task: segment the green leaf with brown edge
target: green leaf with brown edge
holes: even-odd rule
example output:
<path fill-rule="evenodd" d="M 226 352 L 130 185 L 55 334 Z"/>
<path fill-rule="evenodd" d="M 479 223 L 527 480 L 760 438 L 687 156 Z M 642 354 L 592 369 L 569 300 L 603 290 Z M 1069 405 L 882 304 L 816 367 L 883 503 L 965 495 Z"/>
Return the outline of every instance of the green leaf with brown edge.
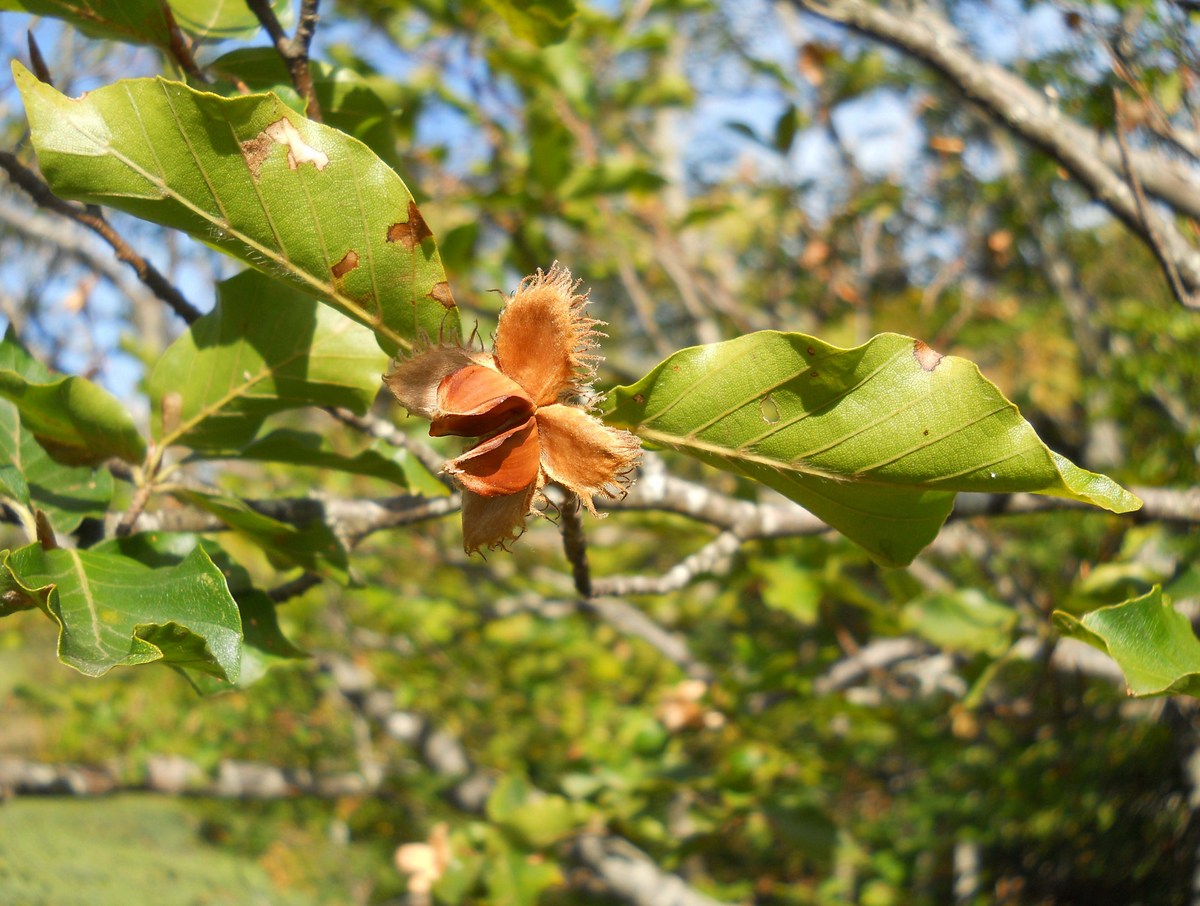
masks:
<path fill-rule="evenodd" d="M 58 532 L 72 532 L 86 516 L 100 516 L 106 511 L 113 492 L 113 481 L 109 472 L 82 466 L 69 466 L 55 461 L 26 426 L 16 405 L 0 398 L 0 461 L 19 475 L 24 483 L 27 499 L 14 498 L 22 506 L 43 509 Z M 51 380 L 51 372 L 21 347 L 10 327 L 0 345 L 0 368 L 34 381 Z M 12 490 L 19 487 L 12 478 L 7 482 Z"/>
<path fill-rule="evenodd" d="M 44 550 L 38 543 L 0 554 L 0 589 L 24 589 L 60 626 L 58 646 L 59 660 L 89 676 L 101 676 L 114 667 L 160 662 L 205 672 L 229 682 L 236 682 L 240 672 L 242 630 L 239 612 L 220 571 L 199 547 L 175 567 L 154 569 L 123 555 L 72 549 Z"/>
<path fill-rule="evenodd" d="M 353 69 L 314 61 L 310 65 L 310 75 L 325 123 L 363 142 L 391 167 L 399 164 L 393 118 L 401 112 L 387 103 L 374 89 L 384 77 L 376 75 L 374 84 Z M 292 87 L 290 73 L 274 47 L 249 47 L 236 49 L 217 58 L 207 68 L 227 79 L 237 81 L 255 91 L 274 93 L 293 109 L 302 112 L 307 104 Z M 440 253 L 445 260 L 444 244 L 439 242 Z"/>
<path fill-rule="evenodd" d="M 362 143 L 330 127 L 303 119 L 272 94 L 224 98 L 159 78 L 123 80 L 72 100 L 39 81 L 16 61 L 13 74 L 25 104 L 42 173 L 61 197 L 109 205 L 150 221 L 181 230 L 287 284 L 317 297 L 372 330 L 386 353 L 410 349 L 423 338 L 459 338 L 459 317 L 429 228 L 402 180 Z"/>
<path fill-rule="evenodd" d="M 89 37 L 165 47 L 170 43 L 170 31 L 160 0 L 0 0 L 0 10 L 22 11 L 65 20 Z"/>
<path fill-rule="evenodd" d="M 263 514 L 236 497 L 217 493 L 192 490 L 178 493 L 180 498 L 214 515 L 231 529 L 262 549 L 274 567 L 283 569 L 300 567 L 307 571 L 330 576 L 344 584 L 348 582 L 348 557 L 345 549 L 328 525 L 319 518 L 320 501 L 312 501 L 313 514 L 301 528 Z"/>
<path fill-rule="evenodd" d="M 223 455 L 243 461 L 274 462 L 307 467 L 322 468 L 381 479 L 401 487 L 408 487 L 408 477 L 402 464 L 383 450 L 390 448 L 381 443 L 352 456 L 339 453 L 330 447 L 325 437 L 320 434 L 289 429 L 277 429 L 239 450 L 208 454 L 208 458 L 219 458 Z"/>
<path fill-rule="evenodd" d="M 1092 611 L 1079 618 L 1062 611 L 1054 611 L 1054 623 L 1063 634 L 1083 641 L 1111 656 L 1124 672 L 1129 693 L 1140 697 L 1170 694 L 1200 695 L 1200 643 L 1188 618 L 1174 609 L 1164 597 L 1158 585 L 1143 596 Z"/>
<path fill-rule="evenodd" d="M 146 455 L 146 445 L 131 416 L 121 402 L 97 385 L 79 376 L 61 376 L 49 382 L 30 381 L 13 370 L 0 368 L 0 395 L 16 405 L 24 425 L 55 458 L 70 465 L 96 465 L 115 457 L 130 463 L 140 464 Z"/>
<path fill-rule="evenodd" d="M 968 360 L 937 354 L 922 342 L 897 334 L 883 334 L 856 348 L 843 349 L 802 334 L 763 331 L 722 343 L 685 349 L 671 356 L 634 385 L 614 389 L 608 396 L 606 421 L 631 428 L 646 441 L 686 453 L 719 468 L 762 482 L 789 497 L 866 549 L 880 564 L 906 565 L 933 539 L 951 510 L 958 491 L 1041 493 L 1086 502 L 1121 514 L 1141 507 L 1140 501 L 1106 476 L 1086 472 L 1047 448 L 1013 405 Z"/>
<path fill-rule="evenodd" d="M 367 330 L 301 292 L 277 284 L 250 269 L 219 284 L 217 305 L 171 345 L 155 366 L 149 380 L 149 393 L 154 405 L 153 434 L 161 445 L 184 444 L 199 450 L 227 451 L 240 448 L 255 436 L 267 415 L 304 406 L 344 407 L 362 414 L 376 397 L 388 360 Z"/>

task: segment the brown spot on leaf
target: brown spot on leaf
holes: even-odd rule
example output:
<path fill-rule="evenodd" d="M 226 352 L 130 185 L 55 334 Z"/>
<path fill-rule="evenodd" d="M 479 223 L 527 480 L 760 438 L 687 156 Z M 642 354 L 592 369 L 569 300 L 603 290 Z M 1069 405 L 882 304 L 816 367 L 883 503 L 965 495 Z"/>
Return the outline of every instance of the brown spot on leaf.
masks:
<path fill-rule="evenodd" d="M 432 289 L 427 295 L 448 309 L 454 308 L 456 304 L 449 286 L 448 282 L 442 281 L 435 284 Z"/>
<path fill-rule="evenodd" d="M 260 174 L 262 165 L 272 148 L 274 143 L 271 137 L 264 132 L 252 139 L 240 143 L 241 151 L 253 178 L 257 180 Z"/>
<path fill-rule="evenodd" d="M 923 436 L 928 436 L 930 432 L 929 433 L 929 429 L 924 429 L 923 432 Z"/>
<path fill-rule="evenodd" d="M 640 393 L 638 393 L 633 396 L 633 400 L 635 404 L 641 405 L 645 403 L 646 399 L 644 395 Z"/>
<path fill-rule="evenodd" d="M 943 356 L 935 351 L 925 343 L 919 340 L 915 340 L 913 354 L 915 359 L 922 369 L 928 372 L 932 372 L 942 360 Z"/>
<path fill-rule="evenodd" d="M 358 267 L 359 257 L 356 251 L 351 249 L 335 264 L 332 266 L 331 271 L 334 278 L 340 278 Z"/>
<path fill-rule="evenodd" d="M 809 346 L 808 348 L 807 346 L 807 353 L 810 357 L 815 355 L 815 350 L 813 347 Z"/>
<path fill-rule="evenodd" d="M 319 171 L 324 169 L 329 163 L 329 157 L 323 152 L 307 144 L 294 124 L 285 116 L 267 126 L 261 133 L 254 138 L 240 143 L 241 151 L 253 178 L 258 180 L 263 165 L 276 143 L 287 148 L 287 161 L 289 169 L 297 170 L 302 163 L 311 163 Z"/>
<path fill-rule="evenodd" d="M 432 232 L 428 227 L 415 202 L 410 200 L 408 208 L 408 221 L 401 223 L 395 223 L 390 226 L 387 233 L 387 242 L 399 243 L 405 248 L 410 251 L 417 247 L 423 240 L 432 236 Z"/>

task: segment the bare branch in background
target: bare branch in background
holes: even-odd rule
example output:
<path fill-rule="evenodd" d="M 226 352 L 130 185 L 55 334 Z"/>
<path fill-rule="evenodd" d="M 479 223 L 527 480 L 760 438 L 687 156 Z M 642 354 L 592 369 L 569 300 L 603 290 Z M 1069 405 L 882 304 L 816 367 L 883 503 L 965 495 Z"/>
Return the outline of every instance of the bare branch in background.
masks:
<path fill-rule="evenodd" d="M 1104 139 L 1061 112 L 1051 98 L 1002 66 L 981 60 L 966 47 L 958 30 L 934 10 L 920 2 L 905 6 L 903 14 L 862 0 L 789 0 L 794 5 L 895 48 L 935 69 L 970 99 L 1013 131 L 1050 155 L 1086 187 L 1092 195 L 1153 249 L 1159 248 L 1177 270 L 1188 295 L 1183 298 L 1189 307 L 1200 307 L 1200 250 L 1190 244 L 1171 219 L 1149 210 L 1140 212 L 1133 188 L 1121 174 L 1123 152 L 1115 138 Z M 1200 182 L 1187 166 L 1153 151 L 1140 151 L 1129 154 L 1130 169 L 1146 192 L 1185 216 L 1200 217 Z"/>
<path fill-rule="evenodd" d="M 97 211 L 60 199 L 52 193 L 48 185 L 35 173 L 24 165 L 10 152 L 0 151 L 0 169 L 5 170 L 12 182 L 26 192 L 38 205 L 84 225 L 103 238 L 114 249 L 117 258 L 133 267 L 139 279 L 160 299 L 189 324 L 201 317 L 201 313 L 149 262 L 130 247 L 102 214 Z"/>
<path fill-rule="evenodd" d="M 293 85 L 306 102 L 306 115 L 310 119 L 320 123 L 323 118 L 312 79 L 309 55 L 309 50 L 319 17 L 318 10 L 319 0 L 302 0 L 300 16 L 294 37 L 288 37 L 271 7 L 270 0 L 245 0 L 270 36 L 276 49 L 288 68 Z"/>

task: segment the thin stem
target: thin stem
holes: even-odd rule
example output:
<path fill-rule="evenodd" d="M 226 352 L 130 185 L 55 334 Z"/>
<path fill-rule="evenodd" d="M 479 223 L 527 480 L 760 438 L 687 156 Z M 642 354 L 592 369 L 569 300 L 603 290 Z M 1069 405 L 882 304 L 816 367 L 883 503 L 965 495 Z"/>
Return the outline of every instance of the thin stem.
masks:
<path fill-rule="evenodd" d="M 245 0 L 270 36 L 280 56 L 287 65 L 293 85 L 306 102 L 306 115 L 310 119 L 320 123 L 323 118 L 312 79 L 309 58 L 309 50 L 319 17 L 318 10 L 319 0 L 303 0 L 299 20 L 294 37 L 289 38 L 283 29 L 268 0 Z"/>
<path fill-rule="evenodd" d="M 566 556 L 572 567 L 572 573 L 576 590 L 583 599 L 590 599 L 593 595 L 593 589 L 591 575 L 587 557 L 587 547 L 581 517 L 578 496 L 568 493 L 560 509 L 564 549 Z"/>

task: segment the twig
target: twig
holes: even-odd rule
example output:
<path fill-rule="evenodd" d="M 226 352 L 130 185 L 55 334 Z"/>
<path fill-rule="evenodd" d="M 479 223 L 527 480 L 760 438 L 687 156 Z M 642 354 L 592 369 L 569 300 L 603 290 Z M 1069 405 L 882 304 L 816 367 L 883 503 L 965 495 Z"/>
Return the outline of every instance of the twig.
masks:
<path fill-rule="evenodd" d="M 153 485 L 149 480 L 136 488 L 128 508 L 122 515 L 114 530 L 114 535 L 119 538 L 128 537 L 132 532 L 133 528 L 144 509 L 153 491 Z"/>
<path fill-rule="evenodd" d="M 580 514 L 580 502 L 576 495 L 568 493 L 559 508 L 564 550 L 567 559 L 571 565 L 573 578 L 576 590 L 582 598 L 587 599 L 593 596 L 593 583 L 588 562 L 586 539 Z"/>
<path fill-rule="evenodd" d="M 314 573 L 306 572 L 297 578 L 281 584 L 269 590 L 267 594 L 271 601 L 276 604 L 285 602 L 301 595 L 321 583 L 322 577 Z"/>
<path fill-rule="evenodd" d="M 280 56 L 288 68 L 293 85 L 306 103 L 306 115 L 310 119 L 320 123 L 323 118 L 312 79 L 309 58 L 309 50 L 319 17 L 318 10 L 319 0 L 302 0 L 299 20 L 294 37 L 289 38 L 283 29 L 268 0 L 245 0 L 270 36 Z"/>
<path fill-rule="evenodd" d="M 727 530 L 696 552 L 690 555 L 660 576 L 628 576 L 606 577 L 594 583 L 597 595 L 625 595 L 638 594 L 661 595 L 671 593 L 685 587 L 699 575 L 719 570 L 723 562 L 728 563 L 733 554 L 739 549 L 744 540 L 736 532 Z"/>
<path fill-rule="evenodd" d="M 198 66 L 192 51 L 190 42 L 179 27 L 172 10 L 167 0 L 160 0 L 160 7 L 168 28 L 169 43 L 168 48 L 171 55 L 179 64 L 186 74 L 201 84 L 208 84 L 210 79 Z"/>
<path fill-rule="evenodd" d="M 1114 88 L 1113 93 L 1115 108 L 1115 132 L 1121 154 L 1121 163 L 1127 181 L 1132 188 L 1138 216 L 1141 222 L 1151 250 L 1166 275 L 1173 294 L 1178 302 L 1188 307 L 1197 307 L 1196 297 L 1186 289 L 1181 279 L 1177 262 L 1165 249 L 1158 231 L 1148 212 L 1148 208 L 1140 179 L 1131 164 L 1131 156 L 1126 133 L 1126 118 L 1123 98 L 1118 90 Z"/>
<path fill-rule="evenodd" d="M 325 408 L 325 412 L 338 421 L 354 429 L 399 449 L 403 449 L 417 460 L 446 487 L 454 489 L 455 485 L 450 477 L 443 472 L 445 458 L 427 445 L 413 439 L 387 420 L 372 415 L 360 416 L 346 409 L 338 408 Z"/>
<path fill-rule="evenodd" d="M 201 314 L 154 266 L 133 250 L 108 222 L 102 214 L 63 200 L 54 195 L 47 184 L 9 152 L 0 151 L 0 168 L 6 171 L 10 179 L 23 190 L 39 205 L 86 226 L 105 240 L 113 249 L 118 259 L 129 264 L 143 283 L 160 299 L 189 324 L 200 318 Z"/>
<path fill-rule="evenodd" d="M 0 759 L 0 794 L 31 795 L 68 795 L 77 797 L 100 796 L 130 790 L 176 795 L 203 796 L 226 799 L 274 800 L 307 796 L 325 799 L 364 794 L 381 795 L 379 785 L 358 774 L 316 774 L 304 767 L 284 768 L 260 763 L 225 760 L 218 765 L 214 779 L 197 763 L 176 755 L 150 756 L 144 763 L 144 779 L 133 781 L 126 779 L 132 772 L 119 765 L 47 764 L 12 758 Z"/>

